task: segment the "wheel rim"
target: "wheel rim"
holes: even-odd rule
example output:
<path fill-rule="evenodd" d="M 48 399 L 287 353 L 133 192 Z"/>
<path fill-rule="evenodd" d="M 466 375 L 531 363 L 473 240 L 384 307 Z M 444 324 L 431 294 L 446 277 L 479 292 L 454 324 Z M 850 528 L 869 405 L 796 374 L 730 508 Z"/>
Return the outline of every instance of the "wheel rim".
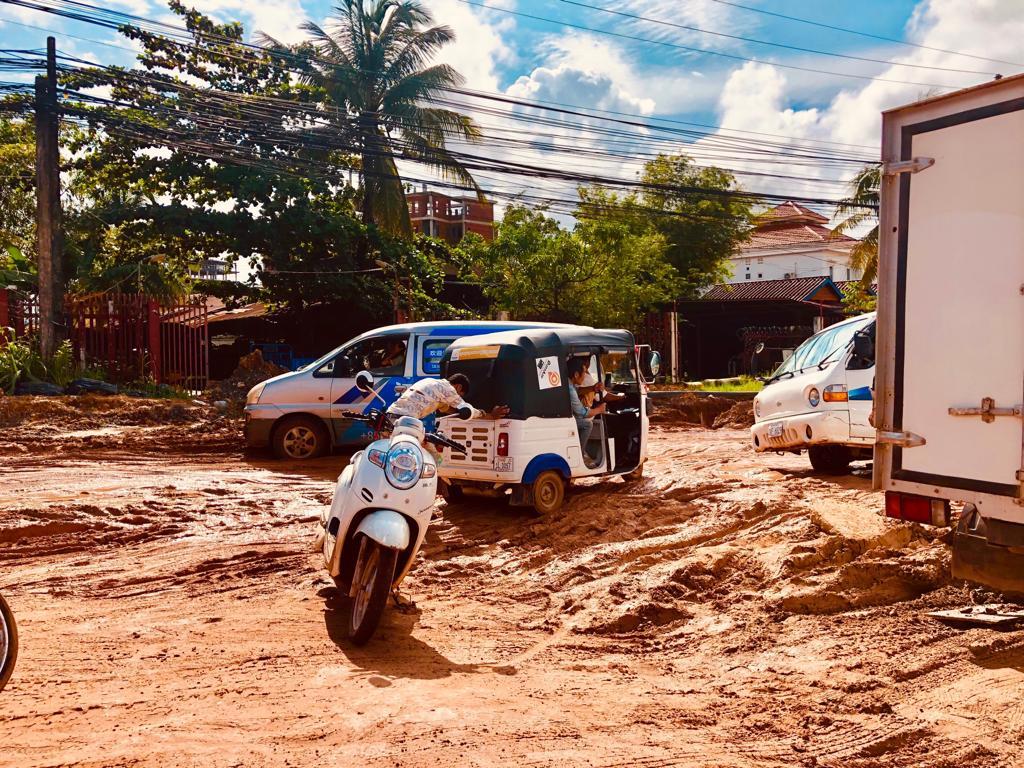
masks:
<path fill-rule="evenodd" d="M 380 553 L 379 547 L 370 545 L 370 552 L 365 556 L 365 560 L 360 568 L 355 580 L 355 593 L 351 614 L 352 626 L 354 630 L 360 627 L 366 614 L 371 599 L 379 565 Z M 364 539 L 364 553 L 367 546 Z"/>
<path fill-rule="evenodd" d="M 556 503 L 558 495 L 558 489 L 555 481 L 548 479 L 541 483 L 539 488 L 534 490 L 537 495 L 540 503 L 545 508 L 550 508 Z"/>
<path fill-rule="evenodd" d="M 10 631 L 8 625 L 8 618 L 5 611 L 0 605 L 0 673 L 6 667 L 10 646 Z"/>
<path fill-rule="evenodd" d="M 314 431 L 308 427 L 299 425 L 291 427 L 284 435 L 283 444 L 285 452 L 290 456 L 298 459 L 307 458 L 313 454 L 317 447 L 317 437 Z"/>

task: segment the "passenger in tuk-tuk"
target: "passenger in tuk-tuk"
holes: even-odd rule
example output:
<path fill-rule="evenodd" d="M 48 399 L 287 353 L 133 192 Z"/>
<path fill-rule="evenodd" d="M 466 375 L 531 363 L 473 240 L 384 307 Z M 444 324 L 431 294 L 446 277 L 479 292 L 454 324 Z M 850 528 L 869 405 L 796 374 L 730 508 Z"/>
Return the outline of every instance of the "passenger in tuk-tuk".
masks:
<path fill-rule="evenodd" d="M 578 389 L 583 386 L 588 375 L 586 363 L 582 358 L 574 358 L 569 361 L 568 369 L 571 385 L 568 389 L 571 408 L 577 424 L 577 429 L 585 461 L 592 462 L 597 458 L 587 453 L 587 445 L 593 426 L 593 417 L 605 413 L 606 407 L 604 402 L 590 408 L 582 403 Z"/>

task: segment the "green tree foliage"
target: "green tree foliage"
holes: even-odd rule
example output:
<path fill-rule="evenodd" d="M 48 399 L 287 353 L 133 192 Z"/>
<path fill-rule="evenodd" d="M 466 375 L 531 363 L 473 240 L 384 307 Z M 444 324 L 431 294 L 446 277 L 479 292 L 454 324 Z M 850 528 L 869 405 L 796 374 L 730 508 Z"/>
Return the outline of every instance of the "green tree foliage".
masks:
<path fill-rule="evenodd" d="M 874 225 L 851 250 L 851 266 L 862 271 L 861 283 L 865 291 L 860 292 L 866 296 L 866 290 L 877 280 L 878 264 L 878 241 L 879 236 L 877 214 L 880 198 L 881 167 L 876 164 L 863 167 L 850 182 L 850 194 L 837 205 L 836 215 L 846 217 L 833 229 L 836 236 L 848 234 L 865 224 L 874 221 Z"/>
<path fill-rule="evenodd" d="M 403 300 L 414 309 L 439 311 L 431 296 L 438 293 L 448 251 L 398 240 L 361 221 L 356 213 L 357 195 L 347 178 L 359 161 L 349 150 L 358 146 L 357 135 L 344 120 L 324 119 L 325 92 L 295 78 L 296 54 L 288 51 L 256 51 L 244 45 L 240 23 L 221 24 L 172 0 L 170 10 L 183 18 L 192 40 L 181 41 L 126 26 L 122 31 L 140 45 L 139 70 L 91 70 L 73 76 L 72 87 L 108 86 L 112 103 L 98 105 L 84 98 L 68 111 L 87 120 L 91 130 L 82 134 L 74 145 L 74 193 L 91 204 L 72 243 L 84 290 L 119 288 L 167 296 L 185 293 L 194 285 L 190 277 L 206 257 L 248 262 L 261 283 L 251 295 L 297 309 L 315 303 L 345 303 L 347 310 L 366 309 L 368 322 L 390 317 L 395 269 L 404 277 Z M 381 272 L 378 259 L 390 266 Z"/>
<path fill-rule="evenodd" d="M 661 235 L 652 231 L 636 233 L 620 220 L 584 221 L 573 231 L 567 231 L 542 211 L 512 205 L 506 212 L 493 242 L 487 243 L 475 236 L 463 241 L 472 265 L 471 271 L 496 309 L 507 311 L 515 318 L 578 323 L 599 326 L 630 327 L 643 311 L 672 298 L 676 283 L 676 271 L 663 257 L 666 245 Z"/>
<path fill-rule="evenodd" d="M 729 275 L 728 258 L 736 252 L 751 230 L 753 217 L 750 200 L 730 194 L 738 190 L 736 180 L 729 172 L 713 167 L 697 167 L 686 155 L 661 155 L 645 164 L 641 177 L 644 191 L 617 197 L 600 188 L 582 189 L 579 215 L 583 220 L 598 221 L 609 218 L 622 222 L 634 233 L 649 232 L 660 234 L 666 245 L 664 257 L 677 271 L 676 298 L 693 298 L 709 285 L 725 280 Z"/>
<path fill-rule="evenodd" d="M 35 150 L 34 127 L 32 121 L 21 119 L 0 118 L 0 252 L 9 247 L 17 248 L 24 253 L 30 253 L 34 246 L 35 232 Z"/>
<path fill-rule="evenodd" d="M 396 156 L 409 158 L 433 167 L 454 182 L 477 187 L 470 173 L 447 150 L 447 139 L 454 137 L 473 142 L 481 135 L 469 117 L 434 105 L 444 94 L 445 90 L 462 84 L 464 78 L 450 66 L 428 64 L 437 52 L 456 38 L 448 26 L 431 26 L 431 13 L 416 0 L 342 0 L 326 29 L 311 22 L 302 27 L 310 35 L 309 42 L 291 49 L 265 36 L 274 47 L 308 56 L 304 81 L 336 108 L 336 122 L 346 128 L 354 123 L 360 149 L 361 188 L 363 221 L 375 223 L 389 233 L 411 237 L 411 225 L 402 183 L 395 161 Z"/>

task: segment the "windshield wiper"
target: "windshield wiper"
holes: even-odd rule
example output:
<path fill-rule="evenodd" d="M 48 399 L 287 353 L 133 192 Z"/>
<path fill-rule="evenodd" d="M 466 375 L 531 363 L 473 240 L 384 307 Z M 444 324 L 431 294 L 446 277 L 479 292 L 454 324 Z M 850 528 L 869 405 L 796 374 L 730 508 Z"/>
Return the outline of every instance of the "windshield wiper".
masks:
<path fill-rule="evenodd" d="M 776 374 L 770 378 L 765 382 L 764 386 L 767 386 L 785 377 L 789 377 L 791 378 L 796 374 L 792 371 L 783 371 L 783 372 Z"/>

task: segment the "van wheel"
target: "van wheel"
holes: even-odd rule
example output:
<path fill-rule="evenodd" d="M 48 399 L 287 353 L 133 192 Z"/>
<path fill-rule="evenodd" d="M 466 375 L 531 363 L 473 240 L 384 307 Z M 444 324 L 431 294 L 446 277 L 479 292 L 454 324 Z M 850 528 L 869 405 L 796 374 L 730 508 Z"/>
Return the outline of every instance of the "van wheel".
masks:
<path fill-rule="evenodd" d="M 832 445 L 818 445 L 808 447 L 808 454 L 810 462 L 815 471 L 830 475 L 848 475 L 850 463 L 852 459 L 850 451 L 846 446 Z"/>
<path fill-rule="evenodd" d="M 554 470 L 547 470 L 539 474 L 532 484 L 533 505 L 536 512 L 542 515 L 550 514 L 560 509 L 564 501 L 565 491 L 565 483 L 560 473 Z"/>
<path fill-rule="evenodd" d="M 302 415 L 285 417 L 275 429 L 272 443 L 275 455 L 280 459 L 299 460 L 306 460 L 320 457 L 326 453 L 329 445 L 329 435 L 323 423 L 314 417 Z"/>

